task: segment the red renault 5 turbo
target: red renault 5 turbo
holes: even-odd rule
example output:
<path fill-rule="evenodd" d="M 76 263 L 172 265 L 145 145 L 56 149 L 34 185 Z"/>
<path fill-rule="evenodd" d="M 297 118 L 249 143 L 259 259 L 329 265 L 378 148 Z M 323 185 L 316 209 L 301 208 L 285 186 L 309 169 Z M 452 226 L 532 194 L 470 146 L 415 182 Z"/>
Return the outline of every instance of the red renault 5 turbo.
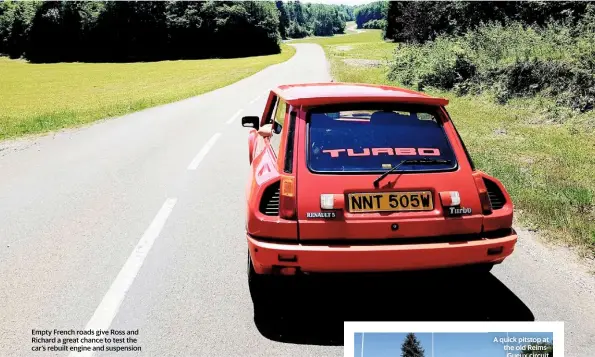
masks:
<path fill-rule="evenodd" d="M 516 232 L 512 228 L 513 206 L 509 195 L 500 181 L 476 169 L 446 109 L 447 100 L 395 87 L 340 83 L 281 85 L 271 91 L 262 117 L 244 117 L 241 125 L 252 128 L 249 134 L 249 157 L 251 173 L 247 188 L 246 232 L 248 245 L 248 273 L 252 296 L 266 294 L 268 276 L 308 273 L 356 272 L 377 272 L 430 269 L 468 266 L 486 272 L 512 253 L 517 240 Z"/>

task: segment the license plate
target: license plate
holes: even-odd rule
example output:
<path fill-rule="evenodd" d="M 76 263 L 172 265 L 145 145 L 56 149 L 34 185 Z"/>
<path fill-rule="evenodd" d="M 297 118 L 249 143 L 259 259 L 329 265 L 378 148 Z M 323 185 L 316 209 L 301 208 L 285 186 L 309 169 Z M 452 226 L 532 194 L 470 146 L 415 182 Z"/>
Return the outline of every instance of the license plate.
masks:
<path fill-rule="evenodd" d="M 388 212 L 415 211 L 430 211 L 434 209 L 432 194 L 430 191 L 421 191 L 419 192 L 397 192 L 375 193 L 358 193 L 348 194 L 348 208 L 350 212 L 358 213 L 367 212 Z"/>

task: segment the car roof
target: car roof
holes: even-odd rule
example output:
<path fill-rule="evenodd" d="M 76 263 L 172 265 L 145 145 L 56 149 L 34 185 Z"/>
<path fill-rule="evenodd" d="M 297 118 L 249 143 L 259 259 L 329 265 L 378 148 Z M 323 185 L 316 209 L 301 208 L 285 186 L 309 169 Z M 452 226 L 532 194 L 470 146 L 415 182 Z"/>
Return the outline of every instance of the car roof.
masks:
<path fill-rule="evenodd" d="M 426 94 L 398 87 L 368 84 L 355 83 L 326 82 L 328 83 L 308 83 L 281 85 L 272 89 L 275 94 L 282 98 L 290 105 L 298 107 L 303 106 L 307 107 L 311 106 L 365 102 L 397 103 L 410 104 L 421 104 L 433 106 L 446 106 L 448 103 L 448 99 L 430 96 Z"/>

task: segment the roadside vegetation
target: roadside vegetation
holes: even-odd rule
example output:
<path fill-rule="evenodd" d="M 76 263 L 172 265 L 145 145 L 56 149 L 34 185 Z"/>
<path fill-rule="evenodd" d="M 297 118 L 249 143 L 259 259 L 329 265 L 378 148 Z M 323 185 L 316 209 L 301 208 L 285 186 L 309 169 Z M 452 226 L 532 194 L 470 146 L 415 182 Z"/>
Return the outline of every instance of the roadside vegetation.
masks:
<path fill-rule="evenodd" d="M 25 134 L 40 133 L 87 123 L 100 119 L 117 116 L 154 106 L 194 96 L 228 85 L 253 74 L 269 66 L 289 59 L 296 52 L 292 46 L 283 45 L 281 54 L 231 59 L 214 59 L 167 61 L 136 63 L 74 63 L 32 64 L 25 61 L 0 58 L 0 136 L 0 140 L 16 137 Z"/>
<path fill-rule="evenodd" d="M 353 20 L 354 7 L 338 5 L 303 4 L 298 1 L 283 2 L 279 1 L 199 1 L 195 2 L 161 1 L 8 1 L 0 2 L 0 57 L 0 86 L 0 140 L 75 126 L 198 95 L 233 83 L 271 65 L 285 61 L 296 52 L 293 47 L 282 44 L 281 39 L 310 35 L 329 36 L 344 32 L 345 22 Z"/>
<path fill-rule="evenodd" d="M 540 235 L 552 241 L 578 247 L 579 252 L 591 257 L 595 252 L 595 113 L 593 107 L 595 88 L 593 60 L 595 56 L 593 4 L 548 3 L 524 5 L 520 3 L 447 3 L 460 13 L 460 27 L 451 25 L 456 17 L 451 12 L 449 25 L 426 32 L 428 37 L 420 38 L 420 30 L 401 28 L 397 39 L 386 37 L 395 31 L 389 26 L 425 26 L 422 17 L 432 19 L 425 23 L 443 24 L 439 18 L 450 8 L 434 6 L 432 2 L 391 2 L 388 7 L 387 28 L 338 37 L 303 39 L 298 42 L 314 42 L 322 45 L 331 63 L 333 77 L 340 82 L 365 82 L 401 86 L 448 98 L 450 102 L 448 108 L 478 167 L 502 180 L 514 199 L 518 223 L 530 229 L 540 231 Z M 465 6 L 483 6 L 482 12 L 492 19 L 497 14 L 502 17 L 496 21 L 472 24 L 464 21 L 471 10 Z M 509 6 L 534 6 L 533 10 L 505 8 Z M 399 7 L 400 17 L 391 15 L 391 7 Z"/>

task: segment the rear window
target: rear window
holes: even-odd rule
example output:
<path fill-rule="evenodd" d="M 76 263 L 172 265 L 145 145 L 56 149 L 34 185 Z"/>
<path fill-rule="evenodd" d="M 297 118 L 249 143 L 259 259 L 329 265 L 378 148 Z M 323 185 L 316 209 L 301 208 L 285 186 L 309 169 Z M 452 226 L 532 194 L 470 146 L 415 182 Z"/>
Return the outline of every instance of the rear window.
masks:
<path fill-rule="evenodd" d="M 456 168 L 456 159 L 443 127 L 431 108 L 404 111 L 388 109 L 372 109 L 368 107 L 361 110 L 316 109 L 309 113 L 308 136 L 308 167 L 315 172 L 382 172 L 395 166 L 403 160 L 431 158 L 450 161 L 450 163 L 429 165 L 421 164 L 402 164 L 398 170 L 400 172 L 420 172 L 452 170 Z"/>

